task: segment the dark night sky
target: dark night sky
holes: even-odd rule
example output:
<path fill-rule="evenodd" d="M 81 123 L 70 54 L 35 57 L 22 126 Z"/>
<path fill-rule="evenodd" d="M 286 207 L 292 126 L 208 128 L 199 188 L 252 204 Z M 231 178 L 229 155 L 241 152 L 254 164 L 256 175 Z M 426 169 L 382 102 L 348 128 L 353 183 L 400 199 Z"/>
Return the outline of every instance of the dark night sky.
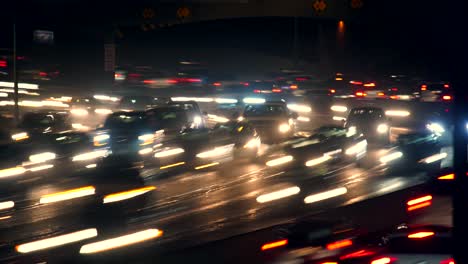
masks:
<path fill-rule="evenodd" d="M 366 1 L 366 8 L 361 17 L 352 21 L 346 21 L 346 29 L 344 51 L 339 51 L 335 38 L 336 20 L 322 20 L 311 18 L 301 18 L 300 23 L 300 53 L 305 67 L 316 64 L 323 50 L 318 49 L 317 36 L 317 25 L 321 24 L 325 31 L 327 49 L 324 53 L 329 54 L 332 64 L 369 72 L 383 72 L 390 71 L 413 72 L 420 74 L 445 75 L 450 72 L 452 49 L 458 44 L 454 37 L 458 34 L 448 18 L 455 13 L 452 6 L 442 5 L 434 5 L 430 2 L 414 1 Z M 118 41 L 118 63 L 147 64 L 160 68 L 172 68 L 175 61 L 182 59 L 192 59 L 210 62 L 217 68 L 233 71 L 239 70 L 262 71 L 262 60 L 269 64 L 276 60 L 278 64 L 289 63 L 292 55 L 293 31 L 293 19 L 277 17 L 221 20 L 180 25 L 148 32 L 142 32 L 137 25 L 133 27 L 120 27 L 125 36 Z M 15 12 L 18 28 L 18 40 L 20 52 L 38 54 L 61 65 L 67 71 L 87 76 L 96 76 L 97 68 L 101 67 L 102 57 L 103 29 L 112 28 L 101 21 L 112 14 L 101 13 L 102 7 L 94 7 L 94 13 L 81 15 L 71 14 L 68 20 L 66 12 L 86 10 L 85 4 L 75 10 L 75 6 L 65 8 L 56 1 L 44 1 L 53 5 L 44 4 L 38 10 L 20 8 L 28 19 L 20 19 Z M 55 45 L 49 47 L 32 44 L 32 29 L 47 29 L 54 30 L 56 38 Z M 11 47 L 11 30 L 5 26 L 0 29 L 0 48 Z M 120 8 L 116 1 L 113 8 Z M 278 65 L 278 69 L 289 65 Z"/>

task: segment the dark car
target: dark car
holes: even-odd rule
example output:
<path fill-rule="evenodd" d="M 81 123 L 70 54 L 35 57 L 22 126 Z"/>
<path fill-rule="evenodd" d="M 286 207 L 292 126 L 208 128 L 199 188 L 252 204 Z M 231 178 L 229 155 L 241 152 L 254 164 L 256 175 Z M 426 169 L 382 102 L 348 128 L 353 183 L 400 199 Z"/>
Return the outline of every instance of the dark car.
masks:
<path fill-rule="evenodd" d="M 272 143 L 279 142 L 292 137 L 294 135 L 296 127 L 295 120 L 297 118 L 297 114 L 290 111 L 285 102 L 267 102 L 263 103 L 249 104 L 245 107 L 240 119 L 249 121 L 260 135 L 262 141 Z M 249 102 L 245 98 L 244 101 Z"/>
<path fill-rule="evenodd" d="M 324 165 L 336 165 L 340 166 L 354 162 L 360 161 L 365 155 L 367 150 L 367 140 L 359 134 L 342 127 L 336 126 L 324 126 L 315 130 L 313 134 L 309 137 L 292 140 L 285 146 L 283 150 L 270 156 L 265 164 L 269 167 L 278 167 L 284 169 L 284 167 L 305 168 L 303 167 L 314 168 Z"/>
<path fill-rule="evenodd" d="M 360 107 L 351 109 L 348 116 L 346 120 L 345 127 L 352 130 L 356 129 L 359 133 L 363 133 L 364 135 L 370 143 L 381 143 L 385 144 L 388 143 L 390 126 L 388 118 L 387 118 L 383 109 L 376 107 Z"/>
<path fill-rule="evenodd" d="M 68 113 L 60 111 L 49 111 L 45 110 L 43 111 L 26 113 L 17 127 L 13 132 L 11 136 L 12 140 L 17 142 L 22 141 L 26 141 L 34 139 L 40 139 L 47 135 L 51 134 L 55 134 L 61 132 L 72 129 L 72 126 L 70 122 Z"/>

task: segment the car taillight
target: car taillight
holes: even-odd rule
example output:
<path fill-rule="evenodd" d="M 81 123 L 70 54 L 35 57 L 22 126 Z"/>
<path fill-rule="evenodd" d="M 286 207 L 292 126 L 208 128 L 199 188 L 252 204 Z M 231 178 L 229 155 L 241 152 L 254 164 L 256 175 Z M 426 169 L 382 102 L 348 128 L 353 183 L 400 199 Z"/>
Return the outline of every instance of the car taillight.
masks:
<path fill-rule="evenodd" d="M 340 260 L 350 259 L 354 258 L 358 258 L 367 257 L 376 254 L 374 251 L 364 250 L 365 249 L 357 251 L 350 253 L 349 253 L 340 257 Z"/>
<path fill-rule="evenodd" d="M 452 100 L 452 96 L 448 95 L 445 95 L 441 98 L 445 101 L 449 101 Z"/>
<path fill-rule="evenodd" d="M 352 241 L 353 240 L 347 239 L 346 240 L 342 240 L 327 244 L 326 247 L 329 250 L 334 250 L 350 246 L 353 244 Z"/>
<path fill-rule="evenodd" d="M 201 82 L 201 79 L 195 78 L 187 78 L 186 81 L 190 83 L 196 83 Z"/>
<path fill-rule="evenodd" d="M 39 72 L 39 76 L 44 77 L 46 77 L 48 74 L 45 72 Z"/>
<path fill-rule="evenodd" d="M 357 92 L 354 94 L 358 97 L 363 97 L 367 96 L 367 94 L 363 92 Z"/>
<path fill-rule="evenodd" d="M 239 83 L 245 86 L 249 86 L 249 83 L 247 82 L 243 82 Z"/>
<path fill-rule="evenodd" d="M 363 83 L 359 81 L 351 81 L 348 83 L 352 84 L 357 85 L 362 85 Z"/>
<path fill-rule="evenodd" d="M 381 92 L 377 92 L 379 93 L 377 95 L 381 97 L 385 96 L 385 93 Z"/>
<path fill-rule="evenodd" d="M 261 93 L 261 90 L 255 89 L 252 91 L 255 93 Z"/>
<path fill-rule="evenodd" d="M 4 68 L 7 67 L 7 61 L 5 60 L 0 60 L 0 67 Z"/>
<path fill-rule="evenodd" d="M 451 258 L 449 259 L 443 260 L 439 263 L 442 264 L 455 264 L 455 262 L 453 258 Z"/>
<path fill-rule="evenodd" d="M 272 91 L 274 93 L 280 93 L 282 90 L 278 88 L 273 88 Z"/>
<path fill-rule="evenodd" d="M 397 100 L 399 97 L 396 95 L 392 95 L 391 94 L 390 99 Z"/>
<path fill-rule="evenodd" d="M 453 173 L 449 173 L 451 174 L 446 174 L 438 177 L 437 179 L 440 180 L 454 180 L 455 178 L 455 174 Z"/>
<path fill-rule="evenodd" d="M 153 84 L 157 81 L 153 80 L 143 80 L 143 83 L 146 84 Z"/>
<path fill-rule="evenodd" d="M 284 240 L 280 240 L 272 242 L 267 243 L 263 245 L 262 244 L 261 250 L 264 251 L 280 247 L 286 246 L 288 244 L 288 240 L 286 239 L 282 239 Z"/>
<path fill-rule="evenodd" d="M 309 78 L 302 77 L 298 77 L 294 79 L 297 81 L 307 81 L 308 79 Z"/>
<path fill-rule="evenodd" d="M 375 87 L 376 86 L 375 83 L 367 83 L 363 85 L 366 87 Z"/>
<path fill-rule="evenodd" d="M 336 90 L 335 89 L 331 89 L 329 90 L 331 94 L 335 94 L 336 92 Z"/>
<path fill-rule="evenodd" d="M 217 82 L 213 83 L 213 86 L 221 86 L 221 83 L 220 82 Z"/>
<path fill-rule="evenodd" d="M 391 257 L 380 257 L 382 258 L 375 259 L 371 261 L 371 264 L 389 264 L 393 263 L 398 259 Z"/>
<path fill-rule="evenodd" d="M 175 79 L 169 79 L 165 81 L 169 84 L 175 84 L 179 82 Z"/>
<path fill-rule="evenodd" d="M 398 91 L 398 88 L 394 87 L 393 88 L 392 86 L 391 91 Z"/>
<path fill-rule="evenodd" d="M 450 87 L 449 84 L 444 84 L 444 88 L 449 88 Z"/>
<path fill-rule="evenodd" d="M 296 89 L 299 87 L 296 85 L 290 85 L 290 87 L 288 88 L 292 89 Z"/>
<path fill-rule="evenodd" d="M 425 85 L 421 85 L 421 91 L 426 91 L 427 89 L 427 85 L 423 84 Z"/>
<path fill-rule="evenodd" d="M 408 212 L 412 211 L 429 206 L 432 204 L 432 196 L 430 195 L 426 195 L 415 199 L 409 200 L 407 203 L 407 210 Z"/>
<path fill-rule="evenodd" d="M 434 236 L 435 234 L 434 232 L 430 231 L 420 231 L 418 232 L 409 234 L 407 237 L 410 239 L 422 239 Z"/>

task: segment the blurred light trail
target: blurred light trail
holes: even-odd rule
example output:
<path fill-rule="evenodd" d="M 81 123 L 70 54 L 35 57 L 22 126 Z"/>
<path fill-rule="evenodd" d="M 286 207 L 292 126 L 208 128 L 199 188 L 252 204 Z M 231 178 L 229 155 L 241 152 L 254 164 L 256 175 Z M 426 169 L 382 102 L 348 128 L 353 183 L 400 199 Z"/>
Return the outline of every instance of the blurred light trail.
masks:
<path fill-rule="evenodd" d="M 83 116 L 88 115 L 88 111 L 85 109 L 71 109 L 70 112 L 72 115 Z"/>
<path fill-rule="evenodd" d="M 264 244 L 263 246 L 262 244 L 261 250 L 263 251 L 275 248 L 284 246 L 288 244 L 288 240 L 286 239 L 282 239 L 284 240 L 281 240 Z"/>
<path fill-rule="evenodd" d="M 153 149 L 151 148 L 145 148 L 140 150 L 137 152 L 141 155 L 146 155 L 152 153 Z"/>
<path fill-rule="evenodd" d="M 430 201 L 432 200 L 432 196 L 431 195 L 427 195 L 419 198 L 413 199 L 408 201 L 407 204 L 408 206 L 412 206 L 417 204 L 425 202 Z"/>
<path fill-rule="evenodd" d="M 188 101 L 205 102 L 213 102 L 214 100 L 213 98 L 209 98 L 209 97 L 206 98 L 202 97 L 171 97 L 171 100 L 176 102 L 179 101 Z"/>
<path fill-rule="evenodd" d="M 453 180 L 455 179 L 455 175 L 454 173 L 450 173 L 450 174 L 443 175 L 438 177 L 437 179 L 440 180 Z"/>
<path fill-rule="evenodd" d="M 0 93 L 0 97 L 8 97 L 8 94 L 6 93 L 2 93 L 4 92 Z"/>
<path fill-rule="evenodd" d="M 298 121 L 303 122 L 310 122 L 310 118 L 309 117 L 299 116 L 297 119 Z"/>
<path fill-rule="evenodd" d="M 224 123 L 229 122 L 229 119 L 224 117 L 211 114 L 208 114 L 208 118 L 216 122 L 220 123 Z"/>
<path fill-rule="evenodd" d="M 365 139 L 361 141 L 352 146 L 345 150 L 345 154 L 348 155 L 353 155 L 358 154 L 365 153 L 367 149 L 367 139 L 366 141 Z"/>
<path fill-rule="evenodd" d="M 353 245 L 353 244 L 352 240 L 348 239 L 343 240 L 337 241 L 336 241 L 332 243 L 327 244 L 326 247 L 329 250 L 334 250 L 346 247 Z"/>
<path fill-rule="evenodd" d="M 117 97 L 113 97 L 106 95 L 94 95 L 93 97 L 98 100 L 108 101 L 117 102 L 119 99 Z"/>
<path fill-rule="evenodd" d="M 96 237 L 98 234 L 96 228 L 87 229 L 67 234 L 49 238 L 44 239 L 28 243 L 18 245 L 15 247 L 17 252 L 22 253 L 27 253 L 64 245 L 91 238 Z"/>
<path fill-rule="evenodd" d="M 214 149 L 208 151 L 202 152 L 197 154 L 196 157 L 201 158 L 209 158 L 216 157 L 220 156 L 225 155 L 231 151 L 233 150 L 234 144 L 230 144 L 228 145 L 223 146 L 219 147 L 215 147 Z"/>
<path fill-rule="evenodd" d="M 385 155 L 380 158 L 380 162 L 385 164 L 389 162 L 400 158 L 403 157 L 403 153 L 399 151 L 398 151 L 396 152 L 395 152 Z"/>
<path fill-rule="evenodd" d="M 183 165 L 186 163 L 184 162 L 177 162 L 179 163 L 170 164 L 165 166 L 161 166 L 160 168 L 161 170 L 164 169 L 170 168 L 178 166 Z"/>
<path fill-rule="evenodd" d="M 215 98 L 215 102 L 221 104 L 234 104 L 238 103 L 238 100 L 237 99 L 223 98 Z"/>
<path fill-rule="evenodd" d="M 247 104 L 261 104 L 266 102 L 267 101 L 263 98 L 250 98 L 248 97 L 243 99 L 243 102 Z"/>
<path fill-rule="evenodd" d="M 38 166 L 30 168 L 29 170 L 33 172 L 49 169 L 54 167 L 54 165 L 50 164 L 46 164 L 44 165 Z"/>
<path fill-rule="evenodd" d="M 141 231 L 134 233 L 122 236 L 104 240 L 97 242 L 83 245 L 80 249 L 80 254 L 89 254 L 96 253 L 109 250 L 134 244 L 162 236 L 163 231 L 156 229 L 146 229 L 148 230 Z"/>
<path fill-rule="evenodd" d="M 333 111 L 338 112 L 346 112 L 348 110 L 346 106 L 336 105 L 332 105 L 330 109 Z"/>
<path fill-rule="evenodd" d="M 347 118 L 338 116 L 334 116 L 331 118 L 335 121 L 346 121 L 346 119 Z"/>
<path fill-rule="evenodd" d="M 218 162 L 214 162 L 212 163 L 211 163 L 203 165 L 196 167 L 195 166 L 195 170 L 198 170 L 214 166 L 219 165 L 219 164 Z"/>
<path fill-rule="evenodd" d="M 97 109 L 96 109 L 93 111 L 97 114 L 100 114 L 107 115 L 112 113 L 113 111 L 109 109 L 101 108 Z"/>
<path fill-rule="evenodd" d="M 406 117 L 410 115 L 410 112 L 405 110 L 388 110 L 384 113 L 388 116 L 401 117 Z"/>
<path fill-rule="evenodd" d="M 447 153 L 443 152 L 442 153 L 436 154 L 425 158 L 420 161 L 421 162 L 423 162 L 427 164 L 433 163 L 437 161 L 441 160 L 447 157 Z"/>
<path fill-rule="evenodd" d="M 3 210 L 13 208 L 15 204 L 14 201 L 7 201 L 5 202 L 0 202 L 0 210 Z"/>
<path fill-rule="evenodd" d="M 134 197 L 144 194 L 148 192 L 156 189 L 156 187 L 154 186 L 148 186 L 146 187 L 140 188 L 111 194 L 106 195 L 103 199 L 103 204 L 110 203 L 120 201 L 133 198 Z"/>
<path fill-rule="evenodd" d="M 260 203 L 264 203 L 269 202 L 275 200 L 281 199 L 287 197 L 298 194 L 300 192 L 300 188 L 296 186 L 292 187 L 291 187 L 277 191 L 261 195 L 256 198 L 256 201 Z"/>
<path fill-rule="evenodd" d="M 12 168 L 4 169 L 0 170 L 0 178 L 8 177 L 13 176 L 19 175 L 25 173 L 26 171 L 26 169 L 22 167 L 14 167 Z"/>
<path fill-rule="evenodd" d="M 92 164 L 86 165 L 85 167 L 89 169 L 92 168 L 96 168 L 97 166 L 98 165 L 94 163 Z"/>
<path fill-rule="evenodd" d="M 107 156 L 108 152 L 107 150 L 96 150 L 94 151 L 85 153 L 77 155 L 72 158 L 72 161 L 76 162 L 77 161 L 84 161 L 99 158 Z"/>
<path fill-rule="evenodd" d="M 50 160 L 52 160 L 56 158 L 56 154 L 52 152 L 45 152 L 41 153 L 32 155 L 29 156 L 29 160 L 34 163 L 39 163 L 44 162 Z"/>
<path fill-rule="evenodd" d="M 94 186 L 88 186 L 79 188 L 76 189 L 72 189 L 60 192 L 44 195 L 41 197 L 39 202 L 42 204 L 46 204 L 51 203 L 67 200 L 93 195 L 95 194 L 95 190 Z"/>
<path fill-rule="evenodd" d="M 281 165 L 292 161 L 293 160 L 293 156 L 287 155 L 289 156 L 286 156 L 271 160 L 267 162 L 266 163 L 267 166 L 271 167 Z"/>
<path fill-rule="evenodd" d="M 79 123 L 72 123 L 72 127 L 73 129 L 82 130 L 88 130 L 91 128 L 88 126 L 86 126 Z"/>
<path fill-rule="evenodd" d="M 347 188 L 345 187 L 341 187 L 336 189 L 335 189 L 324 192 L 319 193 L 307 196 L 304 200 L 305 203 L 307 204 L 316 202 L 346 194 L 347 192 Z"/>
<path fill-rule="evenodd" d="M 18 141 L 26 139 L 30 138 L 29 137 L 28 133 L 24 132 L 20 132 L 20 133 L 13 134 L 11 137 L 14 141 Z"/>
<path fill-rule="evenodd" d="M 287 104 L 287 107 L 291 110 L 295 112 L 304 113 L 308 113 L 312 111 L 311 107 L 306 105 L 298 104 Z"/>
<path fill-rule="evenodd" d="M 426 238 L 432 236 L 436 235 L 435 234 L 434 232 L 430 231 L 422 231 L 414 233 L 408 235 L 408 238 L 413 239 L 417 239 Z"/>
<path fill-rule="evenodd" d="M 315 159 L 309 160 L 304 164 L 308 167 L 310 167 L 315 166 L 319 164 L 323 163 L 331 159 L 332 158 L 328 155 L 322 155 L 324 156 Z"/>
<path fill-rule="evenodd" d="M 28 89 L 33 90 L 37 90 L 39 89 L 39 85 L 35 84 L 25 83 L 18 83 L 18 88 Z M 0 82 L 0 87 L 3 87 L 14 88 L 14 83 L 12 82 L 2 82 L 4 81 Z"/>
<path fill-rule="evenodd" d="M 7 216 L 0 217 L 0 221 L 9 219 L 13 216 L 9 215 Z"/>
<path fill-rule="evenodd" d="M 162 151 L 155 153 L 154 157 L 159 158 L 161 158 L 175 155 L 180 154 L 185 152 L 184 149 L 180 148 L 172 148 L 174 149 L 170 149 Z"/>

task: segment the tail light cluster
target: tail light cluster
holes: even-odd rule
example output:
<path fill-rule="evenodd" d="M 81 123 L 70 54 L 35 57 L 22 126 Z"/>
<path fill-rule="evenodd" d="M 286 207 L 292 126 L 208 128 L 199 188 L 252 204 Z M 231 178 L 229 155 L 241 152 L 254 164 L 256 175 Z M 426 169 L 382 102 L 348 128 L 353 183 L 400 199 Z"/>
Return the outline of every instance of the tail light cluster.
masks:
<path fill-rule="evenodd" d="M 430 206 L 432 203 L 432 199 L 434 198 L 430 195 L 426 195 L 424 196 L 410 200 L 407 203 L 407 210 L 408 212 L 412 211 L 426 207 Z"/>
<path fill-rule="evenodd" d="M 355 93 L 355 96 L 358 97 L 366 97 L 367 95 L 368 94 L 362 91 L 359 91 Z"/>

